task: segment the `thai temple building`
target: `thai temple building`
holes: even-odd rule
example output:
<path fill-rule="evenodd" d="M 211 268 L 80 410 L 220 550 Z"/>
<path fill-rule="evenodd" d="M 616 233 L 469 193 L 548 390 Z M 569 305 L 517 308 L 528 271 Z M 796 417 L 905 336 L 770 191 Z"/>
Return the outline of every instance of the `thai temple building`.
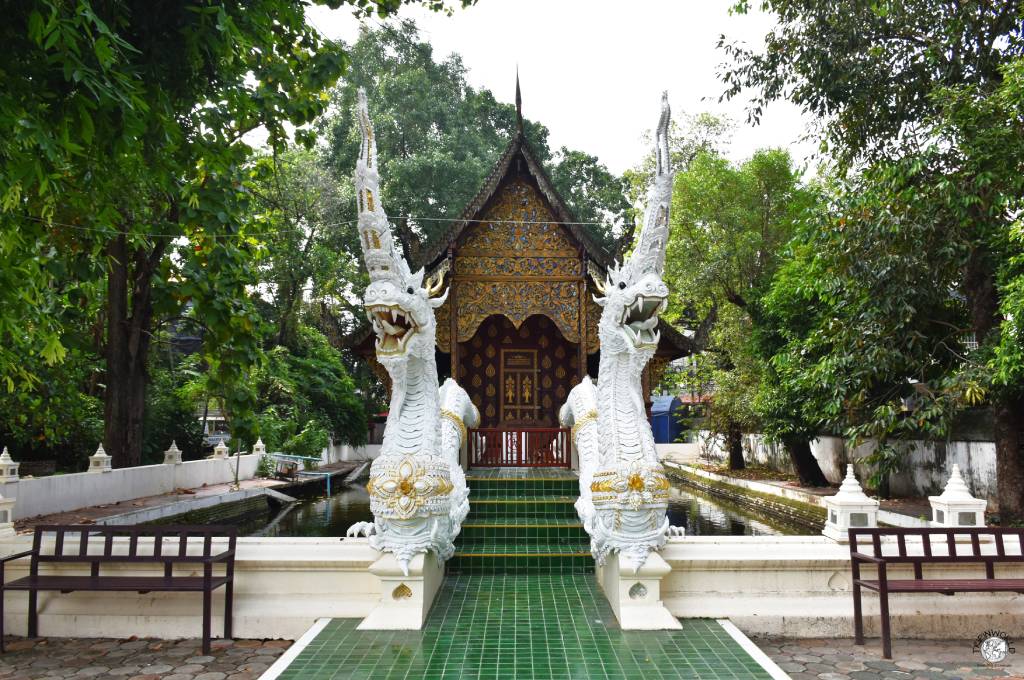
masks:
<path fill-rule="evenodd" d="M 580 223 L 560 195 L 524 135 L 519 106 L 517 131 L 477 194 L 441 237 L 421 250 L 420 260 L 409 263 L 413 272 L 424 266 L 427 277 L 450 286 L 446 302 L 436 310 L 436 359 L 440 381 L 452 376 L 467 392 L 480 413 L 482 436 L 470 437 L 469 466 L 570 467 L 567 456 L 552 457 L 551 451 L 566 452 L 568 447 L 550 447 L 553 438 L 568 437 L 568 430 L 559 430 L 558 412 L 572 387 L 585 375 L 597 380 L 599 361 L 598 321 L 602 310 L 595 302 L 613 259 L 587 232 L 592 227 Z M 657 353 L 643 373 L 643 393 L 649 409 L 650 395 L 671 360 L 690 354 L 690 340 L 662 319 Z M 349 338 L 349 343 L 385 381 L 388 375 L 375 359 L 373 331 L 367 322 Z"/>

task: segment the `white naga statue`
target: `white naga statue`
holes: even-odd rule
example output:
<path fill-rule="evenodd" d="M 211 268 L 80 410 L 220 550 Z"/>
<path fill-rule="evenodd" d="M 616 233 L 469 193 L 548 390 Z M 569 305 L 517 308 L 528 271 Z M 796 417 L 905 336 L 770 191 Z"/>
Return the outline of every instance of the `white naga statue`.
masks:
<path fill-rule="evenodd" d="M 443 284 L 443 272 L 424 284 L 424 269 L 413 273 L 393 241 L 391 227 L 381 205 L 376 144 L 364 90 L 358 92 L 357 118 L 363 138 L 354 178 L 358 205 L 358 228 L 370 283 L 364 295 L 364 305 L 376 336 L 376 357 L 392 378 L 392 393 L 380 457 L 373 461 L 367 487 L 375 522 L 358 522 L 347 531 L 350 536 L 365 534 L 374 548 L 393 553 L 407 576 L 409 562 L 417 553 L 433 551 L 440 562 L 449 559 L 454 551 L 453 542 L 469 509 L 469 491 L 458 459 L 461 448 L 466 445 L 466 427 L 476 427 L 480 415 L 464 390 L 449 378 L 439 390 L 434 350 L 436 327 L 434 309 L 443 304 L 448 292 L 438 296 Z"/>
<path fill-rule="evenodd" d="M 667 305 L 668 288 L 661 278 L 664 268 L 672 190 L 673 173 L 670 168 L 668 136 L 670 113 L 666 92 L 663 97 L 655 144 L 656 171 L 647 195 L 644 220 L 635 251 L 621 266 L 609 268 L 606 282 L 595 281 L 604 297 L 594 299 L 604 308 L 599 322 L 600 360 L 597 388 L 588 376 L 572 389 L 559 415 L 564 427 L 572 427 L 572 438 L 579 455 L 581 495 L 575 506 L 591 539 L 591 551 L 600 565 L 610 552 L 619 552 L 632 557 L 638 571 L 651 551 L 663 547 L 669 534 L 683 531 L 669 526 L 666 514 L 670 486 L 659 461 L 641 390 L 641 372 L 654 354 L 659 340 L 658 317 Z"/>

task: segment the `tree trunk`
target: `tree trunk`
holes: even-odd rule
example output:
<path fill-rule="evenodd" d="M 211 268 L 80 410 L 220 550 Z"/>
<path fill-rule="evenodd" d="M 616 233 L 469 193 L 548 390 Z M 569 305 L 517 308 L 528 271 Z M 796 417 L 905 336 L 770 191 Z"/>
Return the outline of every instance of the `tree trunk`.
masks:
<path fill-rule="evenodd" d="M 1024 398 L 1002 399 L 994 405 L 997 493 L 999 508 L 1000 524 L 1005 527 L 1014 522 L 1024 522 L 1024 461 Z"/>
<path fill-rule="evenodd" d="M 745 468 L 745 464 L 743 456 L 742 435 L 742 431 L 738 424 L 730 423 L 727 429 L 726 440 L 729 456 L 729 470 L 741 470 Z"/>
<path fill-rule="evenodd" d="M 996 456 L 997 495 L 1001 524 L 1006 527 L 1011 522 L 1024 520 L 1024 432 L 1024 397 L 1003 397 L 992 399 Z M 991 262 L 987 252 L 977 248 L 971 255 L 965 267 L 964 286 L 969 305 L 972 326 L 977 342 L 984 343 L 991 332 L 997 330 L 1002 319 L 999 310 L 998 291 Z"/>
<path fill-rule="evenodd" d="M 800 480 L 801 485 L 806 486 L 821 487 L 830 485 L 811 451 L 809 439 L 799 437 L 784 437 L 783 443 Z"/>
<path fill-rule="evenodd" d="M 105 412 L 104 446 L 114 468 L 141 465 L 147 375 L 146 370 L 153 318 L 152 279 L 166 245 L 165 241 L 156 242 L 152 251 L 137 249 L 129 255 L 125 236 L 120 236 L 108 243 L 107 254 L 109 262 L 108 283 Z"/>

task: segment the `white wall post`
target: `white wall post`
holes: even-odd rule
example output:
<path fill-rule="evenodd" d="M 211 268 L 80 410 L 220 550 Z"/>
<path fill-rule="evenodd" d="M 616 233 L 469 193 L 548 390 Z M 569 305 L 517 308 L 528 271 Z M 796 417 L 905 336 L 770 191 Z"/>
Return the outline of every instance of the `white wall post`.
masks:
<path fill-rule="evenodd" d="M 19 481 L 19 477 L 18 471 L 20 464 L 12 459 L 6 446 L 0 456 L 0 484 L 14 483 Z"/>
<path fill-rule="evenodd" d="M 827 518 L 822 534 L 840 543 L 849 543 L 848 528 L 877 528 L 877 515 L 879 504 L 877 500 L 868 497 L 863 491 L 854 474 L 853 465 L 849 464 L 847 468 L 847 474 L 837 494 L 825 499 Z"/>
<path fill-rule="evenodd" d="M 13 522 L 14 520 L 14 507 L 16 502 L 16 498 L 5 497 L 0 493 L 0 539 L 5 538 L 12 537 L 16 535 Z"/>
<path fill-rule="evenodd" d="M 172 444 L 164 453 L 164 464 L 173 465 L 178 465 L 182 464 L 182 451 L 176 446 L 176 442 L 172 440 Z"/>
<path fill-rule="evenodd" d="M 938 496 L 928 496 L 932 509 L 931 526 L 952 528 L 957 527 L 985 527 L 984 517 L 987 501 L 972 496 L 961 475 L 958 464 L 954 464 L 949 478 L 943 492 Z"/>
<path fill-rule="evenodd" d="M 229 449 L 222 440 L 221 442 L 214 447 L 213 459 L 227 459 L 228 457 Z"/>
<path fill-rule="evenodd" d="M 111 463 L 111 457 L 105 452 L 102 443 L 98 446 L 96 453 L 89 458 L 90 463 L 88 472 L 93 473 L 104 473 L 111 472 L 112 468 Z"/>

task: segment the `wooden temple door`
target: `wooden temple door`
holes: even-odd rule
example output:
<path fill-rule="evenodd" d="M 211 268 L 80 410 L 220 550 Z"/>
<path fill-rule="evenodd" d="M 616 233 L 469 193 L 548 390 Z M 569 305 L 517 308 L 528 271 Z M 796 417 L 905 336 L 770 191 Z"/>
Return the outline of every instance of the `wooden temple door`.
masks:
<path fill-rule="evenodd" d="M 470 342 L 460 343 L 460 375 L 470 397 L 481 413 L 481 426 L 470 431 L 470 465 L 493 466 L 566 467 L 570 465 L 568 431 L 558 425 L 558 410 L 579 378 L 577 345 L 565 340 L 549 318 L 532 315 L 517 328 L 506 316 L 492 316 L 484 321 Z"/>

